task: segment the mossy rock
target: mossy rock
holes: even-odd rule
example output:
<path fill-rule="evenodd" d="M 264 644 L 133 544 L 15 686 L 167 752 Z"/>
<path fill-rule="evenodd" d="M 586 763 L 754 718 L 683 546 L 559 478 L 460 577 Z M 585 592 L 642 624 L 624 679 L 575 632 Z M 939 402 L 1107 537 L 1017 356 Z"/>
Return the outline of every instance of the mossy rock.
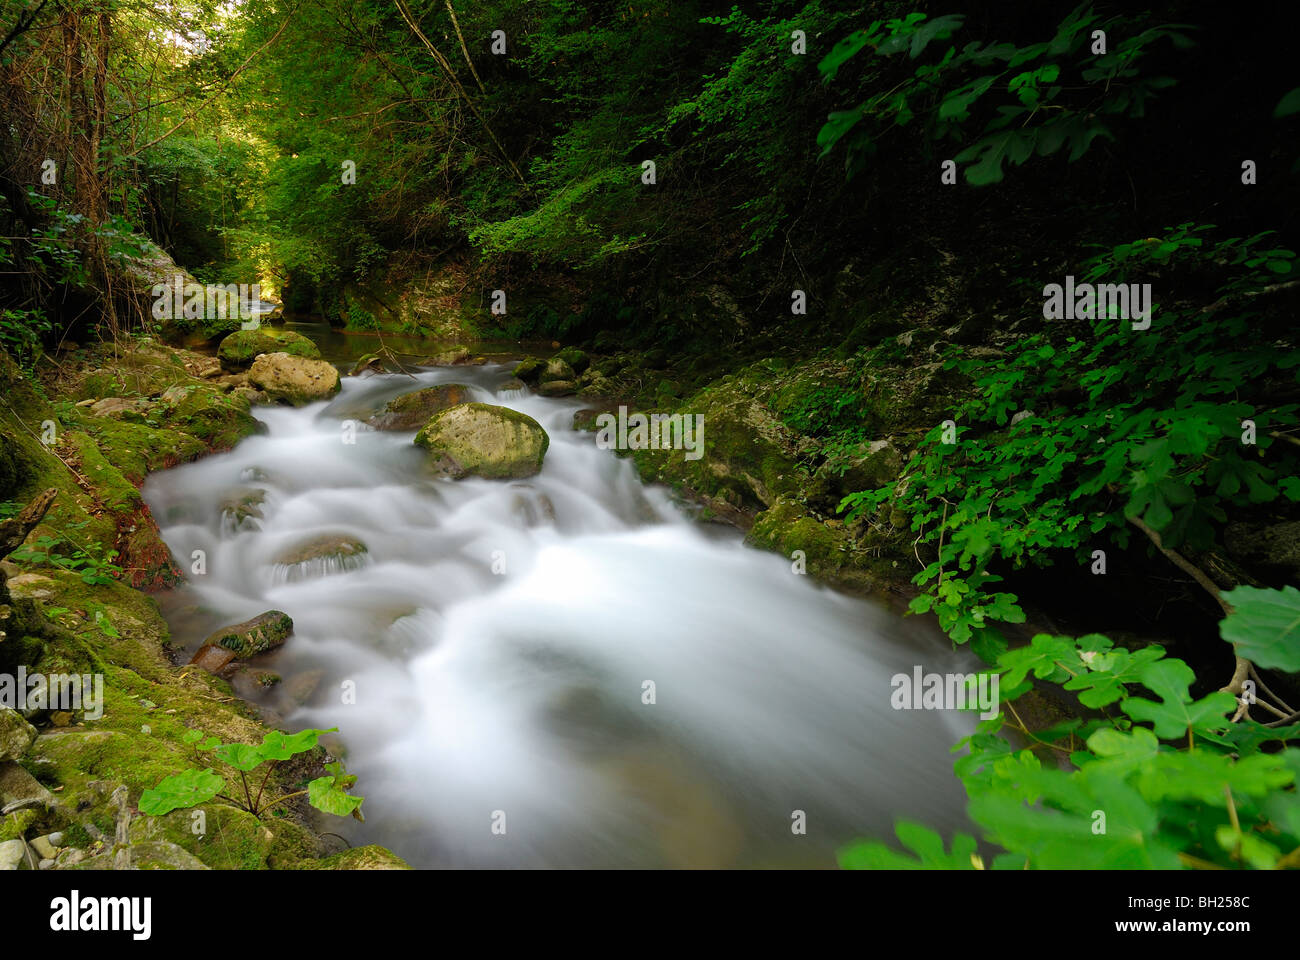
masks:
<path fill-rule="evenodd" d="M 774 551 L 793 561 L 798 560 L 794 551 L 800 551 L 808 573 L 829 584 L 854 589 L 871 589 L 892 576 L 889 561 L 872 562 L 863 554 L 842 524 L 837 521 L 824 521 L 808 514 L 805 507 L 798 500 L 781 498 L 767 511 L 758 514 L 746 538 L 746 543 L 756 548 Z"/>
<path fill-rule="evenodd" d="M 158 418 L 167 427 L 193 436 L 203 441 L 213 450 L 228 450 L 246 437 L 256 433 L 261 429 L 257 420 L 252 416 L 250 403 L 245 396 L 224 393 L 216 387 L 205 383 L 172 386 L 162 394 Z M 303 360 L 304 363 L 319 362 Z"/>
<path fill-rule="evenodd" d="M 544 370 L 539 377 L 541 384 L 554 381 L 561 381 L 572 382 L 577 379 L 577 375 L 573 367 L 563 359 L 558 357 L 554 357 L 547 362 Z"/>
<path fill-rule="evenodd" d="M 281 611 L 271 610 L 243 622 L 223 627 L 213 633 L 205 640 L 205 644 L 215 644 L 232 651 L 242 659 L 264 653 L 283 645 L 293 630 L 293 620 Z"/>
<path fill-rule="evenodd" d="M 547 368 L 547 361 L 534 357 L 528 357 L 519 363 L 511 373 L 514 377 L 530 385 L 536 385 Z"/>
<path fill-rule="evenodd" d="M 311 862 L 319 853 L 319 842 L 304 828 L 288 819 L 266 816 L 260 820 L 245 811 L 224 803 L 210 802 L 200 807 L 204 815 L 204 833 L 193 833 L 192 809 L 178 809 L 160 817 L 142 816 L 133 819 L 130 834 L 131 846 L 153 842 L 163 842 L 175 844 L 210 868 L 225 870 L 276 869 L 292 868 L 303 862 Z"/>
<path fill-rule="evenodd" d="M 239 330 L 224 337 L 218 349 L 218 355 L 222 368 L 228 371 L 238 371 L 248 369 L 259 354 L 282 352 L 293 356 L 320 359 L 321 354 L 315 343 L 308 338 L 295 332 L 267 327 L 251 330 Z"/>
<path fill-rule="evenodd" d="M 341 390 L 341 382 L 337 369 L 326 361 L 294 356 L 283 352 L 258 355 L 249 371 L 249 383 L 275 400 L 298 406 L 329 399 Z"/>
<path fill-rule="evenodd" d="M 561 397 L 573 395 L 577 390 L 577 384 L 569 380 L 551 380 L 541 383 L 538 389 L 538 395 L 545 397 Z"/>
<path fill-rule="evenodd" d="M 361 846 L 321 859 L 303 861 L 297 865 L 297 869 L 328 870 L 408 870 L 412 868 L 404 860 L 382 846 L 374 845 Z"/>
<path fill-rule="evenodd" d="M 468 387 L 458 384 L 442 384 L 412 392 L 398 397 L 388 403 L 383 412 L 369 419 L 368 423 L 376 429 L 397 431 L 418 430 L 436 413 L 455 405 L 468 402 L 470 395 Z"/>
<path fill-rule="evenodd" d="M 567 347 L 554 354 L 552 359 L 560 360 L 569 365 L 575 373 L 582 374 L 590 365 L 591 361 L 587 354 L 579 348 L 573 347 Z"/>
<path fill-rule="evenodd" d="M 741 379 L 715 383 L 674 406 L 685 416 L 703 416 L 703 456 L 688 461 L 685 450 L 638 450 L 632 457 L 644 477 L 685 487 L 706 498 L 743 511 L 762 510 L 772 505 L 779 497 L 796 495 L 807 480 L 807 473 L 798 462 L 811 442 L 785 426 L 756 394 L 770 382 L 770 375 L 754 377 L 753 384 Z"/>
<path fill-rule="evenodd" d="M 415 443 L 433 454 L 436 469 L 453 478 L 472 476 L 499 479 L 520 479 L 540 473 L 550 438 L 537 422 L 526 415 L 504 407 L 480 403 L 467 403 L 453 407 L 434 415 L 415 437 Z"/>

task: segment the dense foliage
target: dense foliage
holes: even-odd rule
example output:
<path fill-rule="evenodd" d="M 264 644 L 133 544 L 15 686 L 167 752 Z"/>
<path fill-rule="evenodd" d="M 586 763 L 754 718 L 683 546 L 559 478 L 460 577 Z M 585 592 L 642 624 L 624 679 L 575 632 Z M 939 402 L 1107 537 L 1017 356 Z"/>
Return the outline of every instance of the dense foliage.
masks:
<path fill-rule="evenodd" d="M 918 567 L 912 612 L 929 615 L 1002 677 L 1003 711 L 966 740 L 957 768 L 999 867 L 1300 866 L 1296 689 L 1300 595 L 1274 570 L 1249 572 L 1222 556 L 1230 525 L 1283 525 L 1300 519 L 1300 351 L 1295 332 L 1299 97 L 1288 32 L 1265 10 L 1244 30 L 1233 15 L 1174 0 L 1145 11 L 1106 3 L 970 2 L 950 9 L 920 2 L 808 0 L 646 2 L 331 0 L 310 4 L 69 0 L 53 5 L 0 1 L 0 341 L 30 371 L 60 344 L 152 324 L 122 288 L 132 269 L 164 249 L 201 282 L 259 282 L 294 310 L 355 330 L 423 330 L 426 319 L 391 307 L 386 292 L 426 284 L 478 334 L 648 348 L 739 366 L 742 358 L 816 359 L 828 374 L 769 398 L 783 425 L 811 442 L 809 472 L 880 437 L 901 418 L 879 408 L 879 380 L 931 364 L 944 410 L 888 432 L 908 456 L 899 479 L 843 497 L 835 523 L 901 530 Z M 1120 560 L 1144 566 L 1145 588 L 1196 592 L 1190 606 L 1222 636 L 1199 633 L 1179 660 L 1155 645 L 1096 634 L 1015 636 L 1034 611 L 1016 584 L 1051 570 L 1062 594 Z M 846 866 L 982 866 L 973 837 L 942 840 L 907 823 L 897 833 L 917 861 L 869 841 L 843 852 Z M 1101 309 L 1072 320 L 1044 308 L 1048 287 L 1076 283 L 1149 286 L 1151 314 L 1141 322 Z M 112 552 L 45 535 L 14 558 L 47 561 L 93 580 L 118 572 Z M 142 805 L 159 814 L 217 796 L 226 778 L 198 767 L 161 782 Z M 1080 719 L 1032 730 L 1015 709 L 1034 681 L 1078 698 Z M 245 810 L 265 813 L 243 774 L 302 745 L 222 746 L 216 756 L 242 778 Z M 317 807 L 352 812 L 341 767 L 309 788 Z M 508 287 L 514 307 L 502 317 L 486 310 L 486 293 Z"/>

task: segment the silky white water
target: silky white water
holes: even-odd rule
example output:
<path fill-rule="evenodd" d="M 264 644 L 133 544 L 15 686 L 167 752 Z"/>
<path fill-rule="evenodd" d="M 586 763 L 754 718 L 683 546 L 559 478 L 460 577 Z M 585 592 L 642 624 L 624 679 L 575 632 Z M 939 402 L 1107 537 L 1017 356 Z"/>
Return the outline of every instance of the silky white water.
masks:
<path fill-rule="evenodd" d="M 302 409 L 258 408 L 267 429 L 230 452 L 150 476 L 144 494 L 181 568 L 207 567 L 164 600 L 176 643 L 192 653 L 211 630 L 276 608 L 296 624 L 287 645 L 252 664 L 283 679 L 265 688 L 245 674 L 235 685 L 288 727 L 339 727 L 329 745 L 358 776 L 367 824 L 322 816 L 321 827 L 359 843 L 382 842 L 416 866 L 834 866 L 834 851 L 858 835 L 890 839 L 896 817 L 965 830 L 962 787 L 952 775 L 950 746 L 974 726 L 969 713 L 892 710 L 890 679 L 895 673 L 969 671 L 972 664 L 921 623 L 815 585 L 785 558 L 745 547 L 735 530 L 695 523 L 662 489 L 643 487 L 631 466 L 569 426 L 582 402 L 494 392 L 510 367 L 493 365 L 346 380 L 335 400 Z M 450 381 L 469 385 L 475 399 L 520 409 L 543 425 L 551 439 L 542 474 L 527 481 L 446 480 L 432 476 L 410 433 L 372 431 L 362 421 L 400 393 Z M 275 559 L 285 551 L 325 534 L 353 537 L 368 548 L 359 558 L 292 568 Z M 237 523 L 223 503 L 261 490 L 261 518 Z"/>

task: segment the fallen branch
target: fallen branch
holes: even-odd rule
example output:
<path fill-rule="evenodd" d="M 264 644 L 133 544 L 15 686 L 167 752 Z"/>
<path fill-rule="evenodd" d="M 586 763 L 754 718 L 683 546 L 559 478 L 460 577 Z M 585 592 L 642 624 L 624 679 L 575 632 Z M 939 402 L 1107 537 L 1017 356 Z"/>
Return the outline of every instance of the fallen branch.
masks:
<path fill-rule="evenodd" d="M 30 533 L 42 520 L 57 496 L 57 488 L 48 488 L 36 497 L 15 516 L 0 522 L 0 558 L 3 558 L 22 545 Z"/>

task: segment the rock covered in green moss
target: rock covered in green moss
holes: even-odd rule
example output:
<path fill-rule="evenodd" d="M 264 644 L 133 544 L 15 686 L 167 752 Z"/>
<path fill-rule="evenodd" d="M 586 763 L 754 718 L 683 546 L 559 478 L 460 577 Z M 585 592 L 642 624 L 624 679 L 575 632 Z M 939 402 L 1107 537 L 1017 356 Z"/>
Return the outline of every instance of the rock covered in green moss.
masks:
<path fill-rule="evenodd" d="M 528 357 L 521 361 L 512 372 L 512 376 L 527 384 L 536 385 L 547 367 L 547 361 L 534 357 Z"/>
<path fill-rule="evenodd" d="M 808 513 L 803 504 L 791 498 L 779 498 L 769 510 L 758 514 L 746 538 L 746 544 L 779 553 L 794 562 L 802 561 L 805 572 L 833 585 L 860 589 L 874 587 L 878 581 L 869 558 L 863 555 L 842 523 L 836 520 L 822 520 Z"/>
<path fill-rule="evenodd" d="M 505 407 L 479 403 L 464 403 L 435 414 L 415 437 L 415 443 L 430 452 L 439 471 L 454 478 L 470 476 L 517 479 L 532 476 L 540 472 L 550 440 L 544 429 L 531 417 Z"/>
<path fill-rule="evenodd" d="M 560 360 L 569 365 L 575 373 L 581 374 L 590 366 L 591 360 L 584 351 L 576 347 L 566 347 L 557 352 L 552 359 Z"/>
<path fill-rule="evenodd" d="M 0 705 L 0 762 L 17 759 L 25 753 L 37 736 L 36 731 L 16 710 Z M 26 691 L 12 691 L 15 696 L 21 694 L 25 695 Z"/>
<path fill-rule="evenodd" d="M 374 845 L 360 846 L 331 856 L 319 859 L 302 861 L 296 868 L 300 869 L 337 870 L 407 870 L 412 868 L 404 860 L 382 846 Z"/>
<path fill-rule="evenodd" d="M 542 382 L 538 388 L 539 395 L 546 397 L 560 397 L 572 395 L 576 391 L 577 387 L 573 381 L 565 380 L 553 380 Z"/>
<path fill-rule="evenodd" d="M 839 455 L 829 458 L 817 471 L 810 486 L 810 493 L 836 503 L 849 493 L 876 489 L 897 479 L 903 468 L 903 456 L 889 440 L 876 440 Z"/>
<path fill-rule="evenodd" d="M 222 340 L 218 349 L 218 356 L 222 368 L 228 371 L 236 371 L 248 369 L 259 354 L 280 352 L 295 356 L 317 359 L 321 356 L 316 344 L 308 338 L 295 332 L 267 327 L 251 330 L 240 330 L 230 334 Z"/>
<path fill-rule="evenodd" d="M 341 382 L 337 369 L 326 361 L 294 356 L 283 352 L 258 355 L 249 371 L 249 383 L 275 400 L 297 406 L 328 399 L 341 391 Z"/>
<path fill-rule="evenodd" d="M 293 629 L 293 620 L 283 611 L 271 610 L 243 622 L 223 627 L 211 634 L 204 643 L 218 645 L 232 651 L 242 659 L 267 652 L 284 644 Z"/>
<path fill-rule="evenodd" d="M 742 510 L 765 509 L 779 498 L 796 494 L 807 478 L 798 461 L 817 445 L 785 426 L 759 396 L 771 375 L 756 370 L 750 377 L 728 377 L 714 383 L 674 406 L 683 415 L 701 415 L 708 431 L 703 456 L 687 460 L 685 450 L 639 450 L 634 453 L 634 461 L 643 476 L 684 487 L 709 500 Z"/>
<path fill-rule="evenodd" d="M 435 413 L 461 403 L 467 402 L 470 394 L 468 388 L 459 384 L 442 384 L 405 394 L 389 402 L 382 413 L 370 418 L 368 422 L 374 429 L 399 431 L 417 430 L 426 423 Z"/>
<path fill-rule="evenodd" d="M 576 380 L 577 375 L 573 367 L 565 359 L 554 357 L 547 362 L 539 379 L 542 384 L 555 381 L 563 381 L 572 382 Z"/>

